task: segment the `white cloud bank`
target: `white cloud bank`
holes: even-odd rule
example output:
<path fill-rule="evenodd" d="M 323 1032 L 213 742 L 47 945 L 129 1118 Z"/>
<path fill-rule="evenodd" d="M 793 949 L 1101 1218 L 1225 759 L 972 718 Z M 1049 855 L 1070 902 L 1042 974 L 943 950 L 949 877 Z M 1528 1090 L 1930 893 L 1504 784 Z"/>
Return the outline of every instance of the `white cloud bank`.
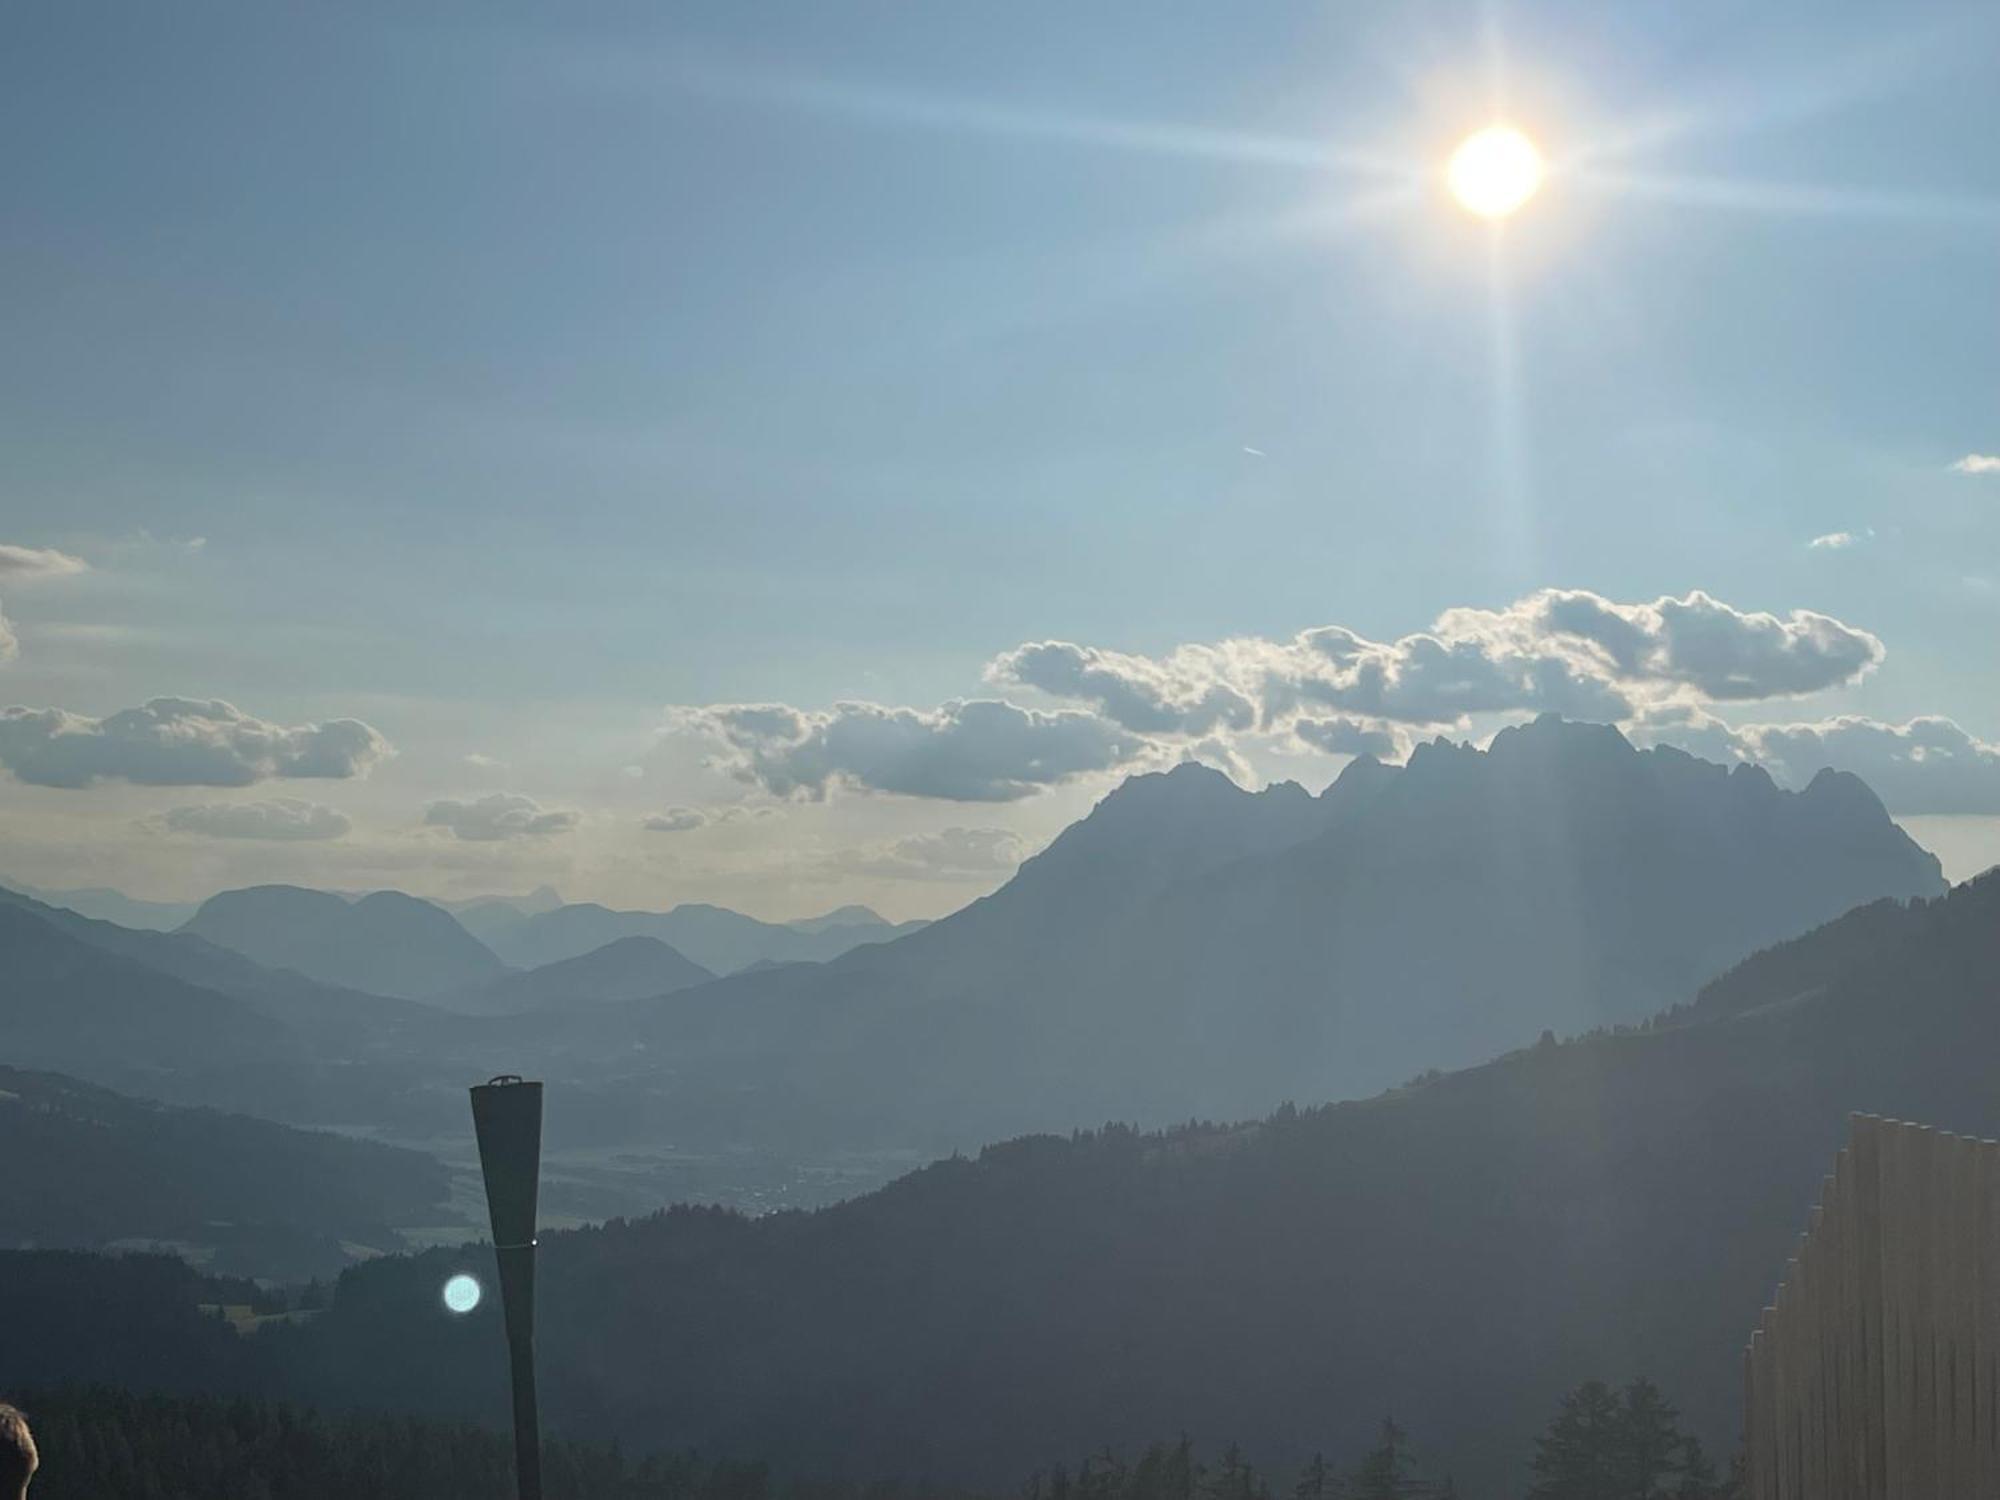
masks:
<path fill-rule="evenodd" d="M 495 842 L 520 838 L 533 838 L 570 832 L 579 824 L 579 814 L 569 810 L 543 809 L 534 799 L 520 794 L 494 793 L 469 801 L 442 799 L 430 803 L 425 810 L 424 824 L 445 829 L 456 839 L 471 842 Z"/>
<path fill-rule="evenodd" d="M 88 570 L 88 564 L 82 559 L 54 549 L 36 548 L 0 543 L 0 581 L 76 575 Z"/>
<path fill-rule="evenodd" d="M 0 544 L 0 584 L 74 575 L 88 570 L 88 564 L 81 559 L 54 549 L 28 547 L 12 544 Z M 12 660 L 19 654 L 19 641 L 10 621 L 0 611 L 0 663 Z"/>
<path fill-rule="evenodd" d="M 99 719 L 52 708 L 0 708 L 0 764 L 25 784 L 80 789 L 106 780 L 165 786 L 242 786 L 273 778 L 347 778 L 361 775 L 394 752 L 388 741 L 370 725 L 350 718 L 286 727 L 249 716 L 225 701 L 162 697 Z"/>
<path fill-rule="evenodd" d="M 1802 787 L 1820 770 L 1829 767 L 1861 776 L 1893 812 L 1906 815 L 1947 814 L 2000 815 L 2000 745 L 1980 740 L 1948 717 L 1926 716 L 1895 724 L 1854 715 L 1812 722 L 1748 724 L 1733 728 L 1704 714 L 1678 726 L 1660 726 L 1644 737 L 1678 745 L 1710 758 L 1761 764 L 1782 783 Z"/>
<path fill-rule="evenodd" d="M 1151 748 L 1146 740 L 1091 712 L 1028 710 L 1000 700 L 952 701 L 930 711 L 845 701 L 826 711 L 807 711 L 779 704 L 731 704 L 673 710 L 668 728 L 707 736 L 723 748 L 717 763 L 732 776 L 779 796 L 822 800 L 833 787 L 970 802 L 1010 802 L 1084 774 L 1114 769 L 1142 757 Z"/>
<path fill-rule="evenodd" d="M 301 799 L 277 798 L 255 802 L 206 804 L 176 807 L 161 815 L 160 823 L 170 831 L 214 838 L 286 841 L 335 839 L 344 836 L 352 827 L 348 818 L 334 808 Z"/>
<path fill-rule="evenodd" d="M 720 768 L 779 797 L 823 798 L 834 788 L 970 802 L 1010 802 L 1079 777 L 1162 765 L 1190 755 L 1228 765 L 1245 742 L 1398 759 L 1418 737 L 1470 728 L 1475 717 L 1542 714 L 1631 725 L 1636 736 L 1675 743 L 1716 758 L 1755 761 L 1798 786 L 1824 765 L 1861 774 L 1896 812 L 2000 812 L 2000 751 L 1943 717 L 1896 725 L 1858 718 L 1729 727 L 1709 709 L 1801 698 L 1861 681 L 1885 660 L 1885 647 L 1874 634 L 1823 613 L 1746 611 L 1700 591 L 1625 604 L 1588 591 L 1547 589 L 1500 609 L 1448 609 L 1426 630 L 1384 641 L 1332 624 L 1282 639 L 1248 637 L 1184 645 L 1157 657 L 1055 639 L 1028 643 L 995 657 L 984 670 L 988 683 L 1038 692 L 1064 705 L 1047 711 L 996 699 L 949 702 L 934 710 L 847 702 L 819 712 L 774 703 L 673 709 L 668 728 L 703 735 L 721 746 Z M 877 854 L 881 874 L 919 856 L 907 851 Z"/>
<path fill-rule="evenodd" d="M 1739 610 L 1702 592 L 1625 605 L 1586 591 L 1545 589 L 1500 610 L 1458 608 L 1441 614 L 1429 630 L 1378 642 L 1341 626 L 1315 627 L 1284 641 L 1247 637 L 1182 648 L 1156 659 L 1054 640 L 1029 644 L 999 656 L 986 668 L 989 680 L 1085 704 L 1136 733 L 1195 735 L 1223 730 L 1280 730 L 1309 721 L 1308 743 L 1350 739 L 1380 743 L 1388 726 L 1461 727 L 1473 714 L 1555 712 L 1572 718 L 1623 720 L 1670 698 L 1739 701 L 1808 694 L 1857 680 L 1879 664 L 1885 652 L 1877 637 L 1824 615 L 1798 610 L 1785 617 Z"/>
<path fill-rule="evenodd" d="M 1955 472 L 1969 476 L 2000 475 L 2000 455 L 1969 453 L 1953 463 L 1950 467 Z"/>

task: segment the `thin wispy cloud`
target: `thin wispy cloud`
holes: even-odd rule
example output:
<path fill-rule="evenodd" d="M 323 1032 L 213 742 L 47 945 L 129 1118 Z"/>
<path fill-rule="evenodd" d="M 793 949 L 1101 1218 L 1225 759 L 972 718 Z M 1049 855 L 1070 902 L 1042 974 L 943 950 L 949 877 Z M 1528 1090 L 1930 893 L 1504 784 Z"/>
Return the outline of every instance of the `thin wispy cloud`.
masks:
<path fill-rule="evenodd" d="M 1837 531 L 1817 536 L 1810 540 L 1807 545 L 1810 550 L 1832 551 L 1849 549 L 1857 544 L 1864 534 L 1847 531 Z"/>

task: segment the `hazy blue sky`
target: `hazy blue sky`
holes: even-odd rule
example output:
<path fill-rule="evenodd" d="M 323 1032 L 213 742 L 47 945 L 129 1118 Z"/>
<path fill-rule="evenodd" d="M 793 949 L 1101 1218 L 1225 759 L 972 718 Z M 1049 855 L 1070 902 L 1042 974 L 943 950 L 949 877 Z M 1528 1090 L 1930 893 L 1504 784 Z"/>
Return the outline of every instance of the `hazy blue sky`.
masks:
<path fill-rule="evenodd" d="M 268 877 L 458 893 L 533 885 L 639 904 L 705 897 L 783 915 L 860 897 L 900 915 L 936 911 L 984 888 L 1128 770 L 1193 754 L 1318 785 L 1356 745 L 1385 751 L 1543 708 L 1589 711 L 1799 780 L 1822 760 L 1860 770 L 1964 871 L 2000 856 L 2000 458 L 2000 333 L 2000 14 L 1991 6 L 1670 3 L 1497 5 L 106 5 L 19 3 L 0 24 L 0 122 L 11 145 L 0 239 L 0 648 L 0 702 L 67 712 L 0 719 L 1 877 L 178 895 Z M 1451 146 L 1498 118 L 1534 135 L 1552 163 L 1544 190 L 1496 234 L 1441 190 Z M 110 719 L 164 695 L 231 703 L 245 720 L 181 706 Z"/>

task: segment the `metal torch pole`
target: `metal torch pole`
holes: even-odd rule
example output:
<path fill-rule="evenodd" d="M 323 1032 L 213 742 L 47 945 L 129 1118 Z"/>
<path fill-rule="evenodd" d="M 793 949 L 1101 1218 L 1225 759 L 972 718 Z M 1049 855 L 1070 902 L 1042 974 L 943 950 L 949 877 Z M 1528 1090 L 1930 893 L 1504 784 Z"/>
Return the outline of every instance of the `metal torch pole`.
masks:
<path fill-rule="evenodd" d="M 518 1500 L 542 1500 L 541 1459 L 534 1348 L 535 1237 L 542 1112 L 542 1084 L 505 1074 L 470 1090 L 496 1256 L 510 1360 Z"/>

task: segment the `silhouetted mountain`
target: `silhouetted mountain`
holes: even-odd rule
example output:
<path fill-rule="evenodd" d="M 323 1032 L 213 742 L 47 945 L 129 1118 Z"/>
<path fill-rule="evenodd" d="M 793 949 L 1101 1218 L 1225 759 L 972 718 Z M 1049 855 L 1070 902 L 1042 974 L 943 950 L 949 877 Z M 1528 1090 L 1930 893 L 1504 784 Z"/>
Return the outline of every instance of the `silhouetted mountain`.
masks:
<path fill-rule="evenodd" d="M 280 884 L 224 892 L 210 898 L 181 930 L 276 968 L 287 968 L 323 982 L 386 995 L 413 998 L 433 996 L 497 976 L 506 966 L 448 913 L 433 904 L 395 891 L 378 891 L 352 901 L 331 893 Z"/>
<path fill-rule="evenodd" d="M 502 1015 L 550 1007 L 657 996 L 709 981 L 716 976 L 653 937 L 635 936 L 613 941 L 590 953 L 522 972 L 511 973 L 474 988 L 453 993 L 443 1001 L 453 1009 L 476 1014 Z"/>
<path fill-rule="evenodd" d="M 1671 749 L 1636 750 L 1612 728 L 1547 720 L 1501 732 L 1488 752 L 1440 741 L 1420 748 L 1402 771 L 1359 759 L 1318 798 L 1288 783 L 1253 794 L 1197 765 L 1128 781 L 994 894 L 893 944 L 860 948 L 826 965 L 735 976 L 658 1006 L 636 1005 L 518 1042 L 571 1056 L 643 1042 L 682 1069 L 675 1087 L 692 1112 L 706 1093 L 767 1101 L 751 1113 L 760 1126 L 946 1146 L 1031 1128 L 1066 1128 L 1109 1116 L 1147 1121 L 1247 1115 L 1281 1098 L 1363 1095 L 1429 1068 L 1463 1065 L 1538 1036 L 1639 1019 L 1691 995 L 1700 982 L 1752 952 L 1873 899 L 1933 894 L 1944 888 L 1935 859 L 1912 842 L 1857 779 L 1827 772 L 1801 793 L 1782 791 L 1758 768 L 1724 769 Z"/>
<path fill-rule="evenodd" d="M 1523 1444 L 1564 1388 L 1603 1371 L 1643 1371 L 1674 1391 L 1713 1449 L 1736 1433 L 1742 1340 L 1780 1276 L 1853 1110 L 1922 1119 L 1971 1134 L 2000 1135 L 2000 875 L 1900 914 L 1849 919 L 1756 958 L 1709 991 L 1733 997 L 1655 1027 L 1542 1045 L 1366 1101 L 1276 1115 L 1258 1125 L 1026 1138 L 924 1169 L 879 1192 L 824 1211 L 752 1219 L 698 1208 L 544 1238 L 539 1284 L 544 1409 L 558 1426 L 826 1470 L 876 1472 L 886 1458 L 941 1479 L 1005 1478 L 1023 1448 L 1134 1447 L 1161 1429 L 1227 1432 L 1278 1466 L 1302 1460 L 1301 1436 L 1358 1448 L 1383 1409 L 1426 1436 L 1428 1458 L 1473 1493 L 1517 1493 Z M 291 1359 L 295 1381 L 318 1398 L 499 1415 L 498 1398 L 467 1398 L 491 1352 L 413 1333 L 449 1259 L 436 1255 L 357 1267 Z"/>
<path fill-rule="evenodd" d="M 111 888 L 96 887 L 61 890 L 46 890 L 18 883 L 15 889 L 42 902 L 70 910 L 87 917 L 110 922 L 129 928 L 159 931 L 173 930 L 186 922 L 198 908 L 197 902 L 161 902 L 133 898 Z"/>
<path fill-rule="evenodd" d="M 168 1242 L 210 1257 L 216 1269 L 278 1277 L 327 1273 L 359 1255 L 401 1248 L 394 1225 L 444 1222 L 448 1173 L 422 1154 L 278 1125 L 241 1115 L 172 1107 L 128 1097 L 60 1075 L 0 1068 L 0 1242 L 7 1247 L 101 1247 L 123 1241 Z"/>
<path fill-rule="evenodd" d="M 495 932 L 490 940 L 499 956 L 520 967 L 537 967 L 581 955 L 625 936 L 647 936 L 661 941 L 715 974 L 734 973 L 762 959 L 785 962 L 830 960 L 863 944 L 887 941 L 922 928 L 925 923 L 835 922 L 810 930 L 761 921 L 724 908 L 703 904 L 682 904 L 667 912 L 616 911 L 594 903 L 580 903 L 532 916 Z"/>

